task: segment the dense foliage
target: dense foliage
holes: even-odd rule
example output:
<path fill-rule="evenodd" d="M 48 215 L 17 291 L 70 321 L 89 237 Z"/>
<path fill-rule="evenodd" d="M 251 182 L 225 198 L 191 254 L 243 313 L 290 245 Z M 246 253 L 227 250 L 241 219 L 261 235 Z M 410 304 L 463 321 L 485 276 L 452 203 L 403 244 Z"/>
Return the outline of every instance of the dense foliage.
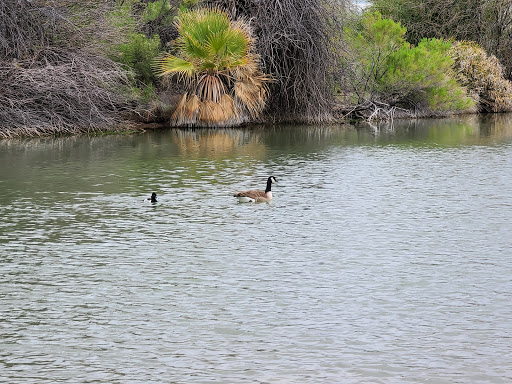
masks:
<path fill-rule="evenodd" d="M 438 38 L 453 39 L 461 41 L 475 41 L 489 53 L 496 56 L 505 67 L 505 76 L 510 79 L 512 75 L 512 52 L 509 48 L 512 44 L 512 2 L 508 0 L 372 0 L 372 8 L 380 11 L 384 16 L 401 23 L 407 27 L 407 38 L 411 43 L 416 44 L 423 38 Z"/>
<path fill-rule="evenodd" d="M 379 12 L 374 13 L 367 13 L 353 25 L 344 29 L 344 34 L 349 46 L 348 63 L 350 70 L 345 80 L 351 84 L 349 94 L 354 96 L 352 102 L 359 103 L 369 100 L 377 99 L 382 97 L 382 80 L 388 69 L 388 60 L 406 43 L 404 37 L 406 29 L 399 24 L 389 19 L 383 19 Z"/>
<path fill-rule="evenodd" d="M 448 54 L 452 43 L 441 39 L 424 39 L 414 46 L 405 41 L 406 28 L 391 20 L 383 18 L 379 12 L 368 12 L 363 17 L 360 23 L 354 27 L 345 29 L 345 35 L 350 44 L 352 55 L 351 70 L 349 78 L 355 97 L 354 102 L 361 105 L 378 102 L 421 113 L 438 114 L 448 112 L 472 110 L 475 103 L 466 93 L 465 89 L 458 84 L 451 69 L 453 60 Z"/>
<path fill-rule="evenodd" d="M 423 39 L 415 46 L 404 45 L 389 57 L 387 64 L 388 69 L 381 82 L 382 88 L 385 95 L 391 95 L 397 102 L 405 107 L 422 108 L 434 112 L 444 112 L 467 111 L 472 110 L 475 102 L 466 94 L 466 90 L 457 83 L 451 68 L 453 61 L 448 54 L 451 46 L 450 42 L 439 39 Z"/>
<path fill-rule="evenodd" d="M 273 77 L 274 81 L 270 86 L 270 98 L 265 112 L 268 118 L 277 121 L 301 121 L 310 122 L 330 120 L 333 112 L 335 79 L 341 77 L 340 62 L 344 51 L 343 40 L 339 38 L 339 32 L 343 28 L 348 0 L 288 0 L 272 1 L 250 0 L 209 0 L 205 3 L 222 7 L 230 12 L 234 18 L 242 17 L 250 21 L 254 31 L 256 52 L 260 55 L 263 71 Z"/>
<path fill-rule="evenodd" d="M 133 33 L 128 36 L 127 42 L 121 44 L 117 47 L 118 51 L 117 60 L 133 69 L 137 79 L 143 83 L 148 85 L 153 83 L 155 79 L 153 71 L 151 69 L 151 65 L 153 61 L 160 53 L 160 40 L 157 34 L 150 38 L 141 33 Z"/>
<path fill-rule="evenodd" d="M 340 116 L 371 118 L 393 118 L 398 111 L 404 116 L 430 116 L 468 111 L 497 112 L 512 110 L 512 86 L 506 79 L 512 78 L 512 3 L 507 0 L 373 0 L 367 13 L 351 8 L 348 0 L 85 0 L 9 0 L 0 2 L 0 138 L 19 134 L 36 135 L 58 132 L 87 132 L 115 127 L 139 116 L 144 122 L 166 121 L 176 125 L 223 126 L 255 121 L 327 121 Z M 223 9 L 229 25 L 241 33 L 237 36 L 226 29 L 207 37 L 216 27 L 216 21 L 203 22 L 190 16 L 215 6 Z M 160 61 L 162 73 L 182 75 L 158 77 L 151 64 L 165 55 L 168 59 Z"/>

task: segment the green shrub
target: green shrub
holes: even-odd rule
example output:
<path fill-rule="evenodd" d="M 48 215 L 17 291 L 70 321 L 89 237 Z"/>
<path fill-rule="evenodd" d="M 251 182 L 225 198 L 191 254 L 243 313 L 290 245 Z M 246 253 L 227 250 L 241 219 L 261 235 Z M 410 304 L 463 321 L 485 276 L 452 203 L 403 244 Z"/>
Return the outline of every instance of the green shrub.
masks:
<path fill-rule="evenodd" d="M 475 42 L 455 42 L 449 53 L 454 62 L 453 67 L 458 81 L 472 92 L 479 101 L 479 110 L 486 112 L 501 112 L 512 111 L 512 83 L 505 79 L 503 67 L 495 56 L 488 56 L 486 52 Z"/>
<path fill-rule="evenodd" d="M 171 6 L 168 0 L 158 0 L 156 1 L 147 3 L 146 8 L 143 15 L 143 21 L 146 22 L 154 21 L 155 20 L 163 15 L 168 16 L 171 10 Z M 168 22 L 172 22 L 172 18 L 169 17 Z"/>
<path fill-rule="evenodd" d="M 383 19 L 379 12 L 369 12 L 364 14 L 360 25 L 355 29 L 346 30 L 346 37 L 350 45 L 353 56 L 352 84 L 359 103 L 370 100 L 382 102 L 400 106 L 410 109 L 418 109 L 443 112 L 450 111 L 470 110 L 474 107 L 475 101 L 467 96 L 466 90 L 457 83 L 451 69 L 453 61 L 448 54 L 451 46 L 450 42 L 438 39 L 424 39 L 416 46 L 412 46 L 405 41 L 406 28 L 389 19 Z"/>
<path fill-rule="evenodd" d="M 179 3 L 180 12 L 181 11 L 185 11 L 193 8 L 197 5 L 203 2 L 205 0 L 181 0 Z"/>
<path fill-rule="evenodd" d="M 158 35 L 154 35 L 152 39 L 141 33 L 133 33 L 128 36 L 128 41 L 118 47 L 118 53 L 115 58 L 120 62 L 130 67 L 135 73 L 136 79 L 146 84 L 152 83 L 155 79 L 155 77 L 151 67 L 151 64 L 160 52 L 160 40 Z"/>
<path fill-rule="evenodd" d="M 436 111 L 454 111 L 471 109 L 475 104 L 473 100 L 467 96 L 466 90 L 457 83 L 451 68 L 453 61 L 448 54 L 451 47 L 451 42 L 439 39 L 422 39 L 416 47 L 404 45 L 388 57 L 386 64 L 386 74 L 380 79 L 379 84 L 382 94 L 387 97 L 391 96 L 399 102 L 409 106 L 421 107 Z"/>
<path fill-rule="evenodd" d="M 390 55 L 394 53 L 402 46 L 406 43 L 404 37 L 407 29 L 389 19 L 382 19 L 381 14 L 377 12 L 365 14 L 358 25 L 345 28 L 345 36 L 350 46 L 350 64 L 351 72 L 350 81 L 357 97 L 357 102 L 375 98 L 379 92 L 379 82 L 388 70 L 387 65 L 387 61 Z"/>
<path fill-rule="evenodd" d="M 123 31 L 134 31 L 136 27 L 136 21 L 133 17 L 132 12 L 132 1 L 127 1 L 125 2 L 117 2 L 113 10 L 107 13 L 106 20 L 114 27 Z"/>
<path fill-rule="evenodd" d="M 453 39 L 457 41 L 475 41 L 487 52 L 496 56 L 506 68 L 506 75 L 510 81 L 512 74 L 512 52 L 510 48 L 512 44 L 512 12 L 510 0 L 371 0 L 371 8 L 378 10 L 386 17 L 402 22 L 408 28 L 406 37 L 410 43 L 418 44 L 423 37 Z"/>
<path fill-rule="evenodd" d="M 105 17 L 119 32 L 117 36 L 117 43 L 113 47 L 111 58 L 125 65 L 132 71 L 136 86 L 143 88 L 154 83 L 156 79 L 151 67 L 151 63 L 160 53 L 162 45 L 158 28 L 168 28 L 173 23 L 174 13 L 169 0 L 158 0 L 146 3 L 141 0 L 125 0 L 116 4 L 112 11 Z M 147 27 L 151 23 L 151 28 Z"/>

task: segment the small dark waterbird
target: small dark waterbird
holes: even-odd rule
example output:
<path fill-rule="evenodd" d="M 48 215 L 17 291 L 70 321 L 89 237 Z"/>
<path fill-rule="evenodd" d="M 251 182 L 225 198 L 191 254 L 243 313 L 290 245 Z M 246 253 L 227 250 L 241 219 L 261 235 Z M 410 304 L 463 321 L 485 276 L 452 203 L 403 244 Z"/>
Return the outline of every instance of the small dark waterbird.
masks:
<path fill-rule="evenodd" d="M 150 203 L 155 203 L 159 200 L 157 200 L 157 195 L 154 191 L 151 195 L 151 197 L 149 197 L 145 200 L 152 202 Z"/>
<path fill-rule="evenodd" d="M 269 202 L 273 198 L 271 189 L 272 183 L 277 183 L 277 179 L 274 176 L 270 176 L 267 180 L 266 190 L 254 190 L 240 191 L 232 195 L 237 198 L 239 202 L 243 203 L 250 202 Z"/>

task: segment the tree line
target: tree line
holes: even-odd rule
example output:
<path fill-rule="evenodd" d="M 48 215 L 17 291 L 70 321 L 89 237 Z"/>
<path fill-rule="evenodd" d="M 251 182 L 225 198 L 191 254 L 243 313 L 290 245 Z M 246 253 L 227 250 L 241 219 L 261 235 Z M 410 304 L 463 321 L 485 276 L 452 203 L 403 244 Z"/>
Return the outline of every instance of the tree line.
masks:
<path fill-rule="evenodd" d="M 178 126 L 229 126 L 255 122 L 324 122 L 350 118 L 387 119 L 401 116 L 418 117 L 470 112 L 502 112 L 512 110 L 512 51 L 512 4 L 504 0 L 373 0 L 367 9 L 361 10 L 347 0 L 81 0 L 4 0 L 0 8 L 0 137 L 121 130 L 137 122 L 165 122 Z"/>

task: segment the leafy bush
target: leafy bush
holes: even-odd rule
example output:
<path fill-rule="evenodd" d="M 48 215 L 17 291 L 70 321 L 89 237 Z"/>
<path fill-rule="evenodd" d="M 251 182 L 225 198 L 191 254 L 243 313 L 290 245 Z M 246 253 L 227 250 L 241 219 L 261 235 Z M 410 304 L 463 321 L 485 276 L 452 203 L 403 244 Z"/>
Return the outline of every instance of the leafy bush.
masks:
<path fill-rule="evenodd" d="M 159 0 L 147 2 L 140 0 L 127 0 L 122 2 L 117 2 L 112 11 L 108 13 L 106 18 L 110 24 L 114 26 L 119 33 L 112 57 L 116 61 L 124 64 L 132 70 L 136 81 L 143 87 L 152 84 L 156 79 L 152 70 L 151 65 L 156 56 L 160 53 L 162 44 L 161 39 L 161 34 L 166 35 L 166 31 L 170 29 L 176 30 L 173 24 L 175 10 L 168 0 Z"/>
<path fill-rule="evenodd" d="M 139 28 L 139 32 L 143 32 L 148 36 L 159 35 L 162 45 L 164 45 L 172 41 L 178 37 L 176 29 L 174 25 L 174 21 L 178 13 L 178 9 L 182 7 L 181 2 L 177 0 L 157 0 L 145 3 L 141 3 L 139 6 L 142 10 L 140 16 L 141 18 Z"/>
<path fill-rule="evenodd" d="M 498 57 L 500 61 L 506 68 L 506 77 L 511 78 L 512 74 L 512 56 L 510 48 L 512 41 L 512 12 L 510 0 L 376 0 L 372 0 L 372 8 L 380 11 L 384 16 L 400 22 L 407 26 L 407 40 L 416 45 L 423 37 L 453 39 L 457 41 L 475 41 L 488 52 Z"/>
<path fill-rule="evenodd" d="M 512 83 L 505 79 L 503 67 L 495 56 L 488 56 L 486 52 L 476 43 L 472 42 L 456 42 L 452 47 L 449 53 L 454 62 L 453 67 L 458 81 L 469 89 L 479 101 L 479 110 L 486 112 L 499 112 L 512 111 Z"/>
<path fill-rule="evenodd" d="M 345 28 L 345 35 L 350 47 L 350 56 L 349 56 L 351 72 L 350 80 L 358 102 L 378 97 L 380 90 L 379 83 L 388 70 L 387 63 L 388 58 L 406 43 L 404 37 L 407 29 L 389 19 L 383 19 L 379 12 L 373 13 L 366 13 L 357 25 Z"/>
<path fill-rule="evenodd" d="M 448 38 L 455 35 L 458 38 L 466 38 L 478 35 L 481 21 L 475 14 L 481 15 L 484 8 L 485 1 L 475 0 L 372 0 L 371 8 L 382 13 L 383 16 L 398 21 L 407 26 L 407 40 L 414 44 L 418 44 L 422 38 Z"/>
<path fill-rule="evenodd" d="M 146 22 L 153 21 L 164 15 L 168 18 L 168 23 L 172 22 L 172 18 L 168 16 L 171 10 L 171 6 L 168 0 L 158 0 L 156 1 L 147 3 L 146 8 L 143 15 L 143 21 Z"/>
<path fill-rule="evenodd" d="M 451 67 L 453 61 L 448 54 L 451 46 L 450 42 L 438 39 L 422 39 L 417 46 L 412 46 L 405 41 L 406 28 L 389 19 L 383 19 L 379 12 L 368 12 L 363 17 L 358 30 L 346 30 L 346 36 L 352 49 L 353 59 L 352 84 L 359 103 L 370 100 L 383 102 L 411 109 L 428 110 L 438 112 L 468 110 L 473 109 L 474 101 L 466 95 L 466 90 L 458 84 L 452 74 Z"/>
<path fill-rule="evenodd" d="M 198 5 L 205 1 L 206 0 L 179 0 L 178 2 L 179 6 L 179 10 L 183 12 L 184 11 L 192 9 Z"/>
<path fill-rule="evenodd" d="M 381 92 L 387 97 L 391 96 L 399 102 L 408 106 L 421 107 L 436 111 L 454 111 L 471 109 L 475 104 L 473 100 L 467 96 L 466 90 L 457 83 L 451 69 L 453 61 L 448 54 L 451 46 L 450 42 L 438 39 L 422 39 L 416 47 L 405 45 L 388 57 L 386 64 L 386 72 L 380 81 Z"/>
<path fill-rule="evenodd" d="M 128 36 L 128 41 L 118 47 L 118 54 L 116 57 L 117 60 L 133 69 L 135 73 L 136 79 L 146 84 L 149 84 L 153 82 L 155 78 L 151 66 L 151 64 L 160 52 L 160 40 L 158 35 L 154 35 L 152 39 L 141 33 L 133 33 Z"/>
<path fill-rule="evenodd" d="M 131 9 L 132 9 L 132 1 L 128 1 L 124 2 L 116 2 L 116 4 L 111 11 L 106 14 L 106 20 L 115 28 L 124 32 L 129 31 L 134 32 L 136 27 L 136 21 L 133 16 Z"/>

